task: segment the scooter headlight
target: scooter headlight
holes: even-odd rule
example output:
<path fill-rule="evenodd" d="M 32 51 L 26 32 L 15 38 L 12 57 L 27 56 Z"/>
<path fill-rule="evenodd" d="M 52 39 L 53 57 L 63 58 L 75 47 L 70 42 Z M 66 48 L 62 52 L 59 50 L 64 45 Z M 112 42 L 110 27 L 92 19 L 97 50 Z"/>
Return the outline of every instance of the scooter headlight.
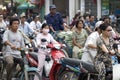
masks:
<path fill-rule="evenodd" d="M 61 45 L 59 44 L 55 44 L 53 45 L 56 49 L 60 49 L 61 47 Z"/>

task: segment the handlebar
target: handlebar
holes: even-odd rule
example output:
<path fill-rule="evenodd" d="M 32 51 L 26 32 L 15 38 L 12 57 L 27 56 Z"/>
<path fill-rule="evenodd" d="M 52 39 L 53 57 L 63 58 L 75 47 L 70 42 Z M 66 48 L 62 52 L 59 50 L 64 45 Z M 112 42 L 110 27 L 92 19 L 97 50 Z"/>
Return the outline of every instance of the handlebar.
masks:
<path fill-rule="evenodd" d="M 33 51 L 33 48 L 27 48 L 23 47 L 25 48 L 16 48 L 16 50 L 21 51 Z"/>

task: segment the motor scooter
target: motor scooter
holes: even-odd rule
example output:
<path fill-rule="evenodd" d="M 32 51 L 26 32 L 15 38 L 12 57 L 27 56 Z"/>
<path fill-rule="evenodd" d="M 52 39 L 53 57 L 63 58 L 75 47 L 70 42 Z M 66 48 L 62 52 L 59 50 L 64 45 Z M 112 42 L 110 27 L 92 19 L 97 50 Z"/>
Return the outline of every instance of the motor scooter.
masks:
<path fill-rule="evenodd" d="M 5 29 L 4 28 L 0 28 L 0 51 L 2 51 L 3 43 L 3 34 L 5 31 Z"/>
<path fill-rule="evenodd" d="M 100 76 L 99 78 L 99 74 L 95 68 L 94 64 L 92 63 L 82 61 L 78 59 L 68 58 L 62 58 L 61 61 L 62 66 L 66 68 L 59 76 L 57 80 L 99 80 Z M 119 69 L 120 71 L 120 65 L 118 61 L 117 57 L 120 57 L 120 53 L 119 55 L 118 50 L 120 49 L 120 45 L 116 44 L 113 44 L 113 49 L 114 47 L 115 53 L 117 55 L 112 56 L 113 68 L 113 70 L 108 70 L 106 70 L 106 80 L 111 80 L 111 76 L 112 75 L 108 75 L 111 74 L 111 71 L 113 72 L 113 76 L 112 74 L 113 79 L 112 80 L 119 80 L 120 78 L 120 74 Z"/>
<path fill-rule="evenodd" d="M 54 43 L 56 44 L 50 44 L 47 46 L 51 49 L 50 53 L 53 61 L 53 64 L 50 70 L 49 77 L 50 80 L 59 80 L 57 79 L 59 75 L 60 74 L 62 74 L 60 73 L 64 71 L 64 68 L 61 64 L 60 60 L 63 58 L 68 56 L 67 52 L 63 49 L 61 48 L 65 46 L 66 45 L 62 44 L 56 43 L 58 44 Z"/>
<path fill-rule="evenodd" d="M 50 79 L 48 80 L 57 80 L 57 78 L 59 75 L 57 74 L 60 74 L 64 69 L 62 68 L 64 68 L 61 64 L 60 59 L 64 57 L 67 57 L 68 56 L 67 52 L 63 49 L 62 48 L 66 46 L 64 44 L 56 43 L 51 43 L 46 46 L 47 45 L 41 45 L 41 48 L 46 49 L 49 51 L 50 55 L 51 56 L 46 56 L 45 63 L 43 70 L 43 76 L 44 80 L 48 78 Z M 36 53 L 30 53 L 29 55 L 28 53 L 28 58 L 29 56 L 28 61 L 30 66 L 34 66 L 37 67 L 38 66 L 38 62 L 37 55 Z M 47 40 L 43 39 L 40 41 L 44 42 Z"/>

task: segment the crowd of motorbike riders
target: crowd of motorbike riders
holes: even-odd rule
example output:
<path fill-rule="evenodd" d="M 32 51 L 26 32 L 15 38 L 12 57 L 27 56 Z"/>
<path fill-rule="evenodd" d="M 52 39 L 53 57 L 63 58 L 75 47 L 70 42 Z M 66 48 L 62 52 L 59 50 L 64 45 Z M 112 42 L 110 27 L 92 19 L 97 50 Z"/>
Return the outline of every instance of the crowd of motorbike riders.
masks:
<path fill-rule="evenodd" d="M 40 19 L 40 16 L 37 14 L 33 14 L 31 21 L 28 22 L 26 16 L 26 15 L 24 12 L 19 15 L 19 16 L 15 14 L 8 20 L 5 18 L 4 19 L 4 15 L 0 14 L 0 28 L 4 28 L 5 30 L 4 34 L 3 35 L 3 46 L 0 50 L 4 52 L 3 53 L 5 60 L 7 63 L 6 67 L 7 73 L 7 80 L 11 80 L 11 75 L 12 69 L 14 65 L 14 61 L 18 61 L 16 62 L 20 64 L 21 69 L 23 69 L 21 55 L 19 50 L 16 50 L 22 47 L 25 47 L 25 36 L 27 36 L 30 34 L 34 34 L 36 35 L 35 40 L 37 45 L 36 48 L 38 48 L 38 58 L 40 64 L 42 64 L 38 66 L 38 68 L 40 71 L 40 75 L 42 75 L 42 70 L 44 63 L 43 63 L 45 59 L 45 55 L 48 55 L 48 53 L 46 53 L 40 49 L 39 50 L 41 42 L 40 39 L 45 38 L 49 44 L 51 42 L 55 43 L 59 43 L 55 39 L 53 35 L 54 34 L 58 34 L 62 32 L 71 32 L 71 36 L 66 36 L 69 37 L 70 37 L 71 43 L 71 50 L 72 54 L 69 54 L 68 52 L 69 57 L 72 58 L 79 59 L 83 61 L 88 62 L 95 65 L 96 70 L 102 75 L 101 80 L 106 80 L 105 77 L 106 73 L 101 71 L 103 70 L 102 68 L 108 69 L 108 70 L 112 70 L 112 66 L 113 65 L 112 60 L 112 56 L 117 56 L 118 61 L 119 63 L 120 56 L 116 54 L 116 51 L 114 47 L 113 49 L 113 45 L 118 44 L 119 44 L 119 34 L 116 30 L 117 24 L 116 26 L 117 20 L 117 19 L 114 14 L 109 14 L 111 15 L 103 17 L 97 21 L 94 15 L 88 14 L 87 14 L 83 16 L 80 15 L 80 12 L 76 13 L 76 14 L 70 24 L 67 24 L 65 20 L 66 20 L 66 17 L 64 15 L 63 18 L 59 12 L 56 12 L 56 7 L 57 6 L 53 5 L 51 6 L 50 7 L 50 13 L 46 16 L 45 17 L 45 21 L 41 22 L 39 19 Z M 112 76 L 108 79 L 110 80 L 111 79 L 112 80 Z M 65 36 L 65 33 L 64 35 L 61 36 Z M 112 71 L 111 71 L 111 75 L 112 73 Z M 44 54 L 39 54 L 42 53 Z M 23 35 L 24 33 L 24 37 Z"/>

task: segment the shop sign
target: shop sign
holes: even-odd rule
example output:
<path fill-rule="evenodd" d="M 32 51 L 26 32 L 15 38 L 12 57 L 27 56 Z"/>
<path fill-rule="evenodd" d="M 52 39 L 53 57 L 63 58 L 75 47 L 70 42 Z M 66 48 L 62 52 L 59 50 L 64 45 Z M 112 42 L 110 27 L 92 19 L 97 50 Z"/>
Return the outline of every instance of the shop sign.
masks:
<path fill-rule="evenodd" d="M 109 0 L 102 0 L 101 6 L 102 8 L 101 7 L 102 11 L 102 15 L 109 15 Z"/>

